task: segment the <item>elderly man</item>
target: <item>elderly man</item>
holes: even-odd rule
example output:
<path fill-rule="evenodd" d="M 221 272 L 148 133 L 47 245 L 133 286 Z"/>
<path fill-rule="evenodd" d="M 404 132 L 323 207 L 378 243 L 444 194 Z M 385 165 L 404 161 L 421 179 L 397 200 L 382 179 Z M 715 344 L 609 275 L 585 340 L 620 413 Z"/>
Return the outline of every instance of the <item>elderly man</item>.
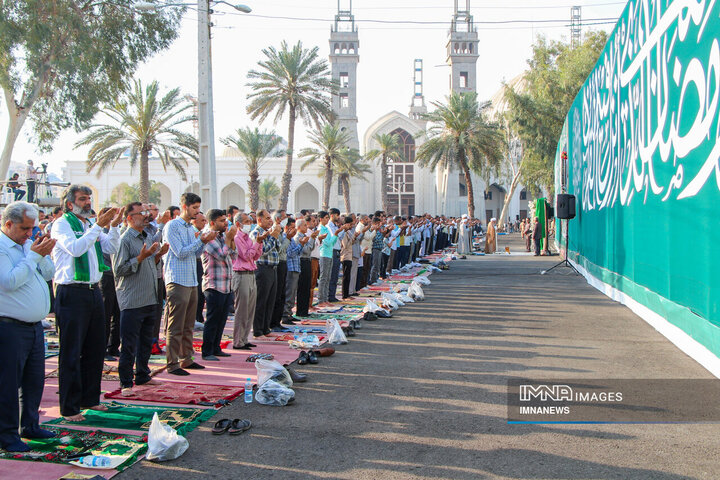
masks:
<path fill-rule="evenodd" d="M 212 209 L 207 214 L 211 231 L 217 232 L 217 237 L 206 245 L 202 255 L 203 272 L 202 287 L 207 307 L 207 316 L 203 333 L 202 356 L 203 360 L 218 361 L 218 357 L 231 356 L 221 350 L 221 340 L 228 316 L 232 306 L 233 297 L 231 285 L 233 270 L 232 265 L 237 256 L 237 251 L 234 240 L 237 230 L 235 226 L 228 228 L 227 219 L 224 210 Z"/>
<path fill-rule="evenodd" d="M 279 259 L 278 246 L 278 238 L 282 230 L 279 223 L 273 224 L 273 220 L 269 212 L 263 209 L 257 212 L 257 227 L 251 232 L 250 237 L 263 245 L 262 255 L 256 261 L 257 269 L 255 273 L 257 292 L 256 305 L 253 328 L 255 337 L 266 336 L 271 332 L 270 324 L 276 298 L 277 281 L 276 272 Z"/>
<path fill-rule="evenodd" d="M 91 199 L 92 192 L 88 186 L 72 185 L 66 189 L 63 200 L 65 214 L 53 223 L 51 235 L 57 241 L 52 254 L 56 270 L 54 277 L 56 288 L 55 311 L 59 329 L 60 351 L 58 368 L 60 412 L 68 421 L 82 421 L 81 409 L 86 408 L 103 411 L 108 408 L 100 404 L 102 370 L 106 344 L 105 331 L 104 306 L 99 284 L 103 272 L 110 268 L 104 264 L 103 253 L 116 254 L 119 243 L 119 231 L 117 227 L 122 222 L 122 214 L 114 207 L 98 216 L 95 224 L 91 224 L 88 219 L 92 216 Z M 105 227 L 110 227 L 107 234 L 102 231 Z"/>
<path fill-rule="evenodd" d="M 255 273 L 257 269 L 256 263 L 263 251 L 263 243 L 252 239 L 248 236 L 252 230 L 252 218 L 244 213 L 238 213 L 235 218 L 235 222 L 237 229 L 234 240 L 234 244 L 237 252 L 236 258 L 232 265 L 232 286 L 234 303 L 233 349 L 243 349 L 248 350 L 257 345 L 247 342 L 255 314 L 257 297 Z"/>
<path fill-rule="evenodd" d="M 157 265 L 161 258 L 168 250 L 167 244 L 161 248 L 146 231 L 151 217 L 150 211 L 137 201 L 127 205 L 124 210 L 127 227 L 120 240 L 120 244 L 117 254 L 113 256 L 112 263 L 117 300 L 120 308 L 120 330 L 122 349 L 120 354 L 118 370 L 123 395 L 131 394 L 133 385 L 154 384 L 159 382 L 151 379 L 148 363 L 151 351 L 156 308 L 158 300 Z M 136 368 L 133 383 L 133 364 Z"/>
<path fill-rule="evenodd" d="M 50 303 L 49 289 L 46 282 L 52 278 L 54 268 L 49 256 L 56 242 L 46 235 L 31 241 L 30 236 L 37 217 L 37 211 L 34 206 L 26 202 L 15 202 L 8 205 L 3 212 L 0 239 L 0 365 L 0 438 L 0 447 L 7 451 L 22 452 L 30 450 L 29 446 L 20 440 L 19 426 L 25 438 L 53 438 L 53 433 L 40 428 L 38 411 L 44 387 L 44 335 L 41 321 L 49 313 Z"/>
<path fill-rule="evenodd" d="M 193 361 L 193 330 L 198 302 L 196 253 L 204 248 L 204 245 L 216 238 L 218 232 L 212 231 L 203 234 L 195 229 L 191 223 L 197 216 L 200 210 L 201 197 L 188 191 L 181 196 L 182 215 L 168 222 L 164 228 L 163 235 L 169 245 L 169 250 L 165 257 L 165 269 L 164 273 L 167 295 L 167 309 L 166 348 L 167 370 L 170 375 L 186 376 L 190 374 L 186 369 L 204 369 L 205 367 Z"/>

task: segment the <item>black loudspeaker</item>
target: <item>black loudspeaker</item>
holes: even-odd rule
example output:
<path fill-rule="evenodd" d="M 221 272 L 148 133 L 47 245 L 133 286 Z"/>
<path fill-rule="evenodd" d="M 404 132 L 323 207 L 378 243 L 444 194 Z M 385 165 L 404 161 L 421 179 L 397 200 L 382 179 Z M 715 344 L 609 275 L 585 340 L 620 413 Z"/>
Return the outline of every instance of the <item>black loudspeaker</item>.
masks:
<path fill-rule="evenodd" d="M 576 196 L 569 194 L 558 194 L 556 200 L 556 212 L 557 218 L 562 219 L 571 219 L 575 218 L 576 214 Z"/>

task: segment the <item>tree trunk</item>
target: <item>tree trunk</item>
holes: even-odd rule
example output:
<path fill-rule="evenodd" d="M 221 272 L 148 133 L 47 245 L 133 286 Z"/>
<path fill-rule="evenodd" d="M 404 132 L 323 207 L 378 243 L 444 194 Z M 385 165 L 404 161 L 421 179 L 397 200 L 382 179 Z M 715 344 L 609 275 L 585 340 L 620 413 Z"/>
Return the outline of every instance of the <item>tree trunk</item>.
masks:
<path fill-rule="evenodd" d="M 383 153 L 381 163 L 381 196 L 382 208 L 385 214 L 389 215 L 389 207 L 387 189 L 387 159 L 386 154 Z"/>
<path fill-rule="evenodd" d="M 259 172 L 256 170 L 250 170 L 249 175 L 248 185 L 249 189 L 250 211 L 255 211 L 256 213 L 259 206 Z"/>
<path fill-rule="evenodd" d="M 344 200 L 345 206 L 345 212 L 350 215 L 351 211 L 350 194 L 350 189 L 349 180 L 347 175 L 342 175 L 340 179 L 343 191 Z"/>
<path fill-rule="evenodd" d="M 15 102 L 11 95 L 6 94 L 5 97 L 8 110 L 8 128 L 5 142 L 0 160 L 0 178 L 5 179 L 7 175 L 12 156 L 13 149 L 20 132 L 28 115 L 29 111 L 25 109 L 19 109 L 15 108 Z"/>
<path fill-rule="evenodd" d="M 286 210 L 288 202 L 292 177 L 292 167 L 295 131 L 296 109 L 294 104 L 290 104 L 289 113 L 288 140 L 288 146 L 286 163 L 286 167 L 282 179 L 281 193 L 278 205 L 278 209 Z"/>
<path fill-rule="evenodd" d="M 468 216 L 470 219 L 474 218 L 475 205 L 474 204 L 474 193 L 471 176 L 471 173 L 466 161 L 464 149 L 460 148 L 458 152 L 458 163 L 461 167 L 463 171 L 465 177 L 467 192 L 467 198 Z"/>
<path fill-rule="evenodd" d="M 516 188 L 519 182 L 521 172 L 522 162 L 521 162 L 520 166 L 515 173 L 511 182 L 510 189 L 506 195 L 502 211 L 499 219 L 498 220 L 498 226 L 502 227 L 505 223 L 505 220 L 507 216 L 507 212 L 509 208 L 509 204 Z"/>
<path fill-rule="evenodd" d="M 140 161 L 139 200 L 142 203 L 149 203 L 149 192 L 150 188 L 149 177 L 149 166 L 148 161 L 149 155 L 149 151 L 145 149 L 141 151 Z"/>
<path fill-rule="evenodd" d="M 322 209 L 325 211 L 329 211 L 329 203 L 330 191 L 332 187 L 332 180 L 333 176 L 332 161 L 330 156 L 326 156 L 325 159 L 324 186 L 323 184 L 323 205 Z"/>

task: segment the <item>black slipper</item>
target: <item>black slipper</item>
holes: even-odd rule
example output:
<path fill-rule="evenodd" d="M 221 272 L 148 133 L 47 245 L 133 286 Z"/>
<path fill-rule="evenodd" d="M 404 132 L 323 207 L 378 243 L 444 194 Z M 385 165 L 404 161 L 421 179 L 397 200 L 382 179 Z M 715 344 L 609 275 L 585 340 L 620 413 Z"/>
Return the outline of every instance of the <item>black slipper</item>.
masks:
<path fill-rule="evenodd" d="M 216 422 L 212 430 L 212 434 L 216 435 L 220 435 L 225 433 L 230 428 L 231 424 L 231 420 L 226 418 L 225 419 L 221 419 Z"/>
<path fill-rule="evenodd" d="M 233 419 L 232 425 L 228 432 L 231 435 L 238 435 L 251 428 L 252 424 L 250 420 Z"/>

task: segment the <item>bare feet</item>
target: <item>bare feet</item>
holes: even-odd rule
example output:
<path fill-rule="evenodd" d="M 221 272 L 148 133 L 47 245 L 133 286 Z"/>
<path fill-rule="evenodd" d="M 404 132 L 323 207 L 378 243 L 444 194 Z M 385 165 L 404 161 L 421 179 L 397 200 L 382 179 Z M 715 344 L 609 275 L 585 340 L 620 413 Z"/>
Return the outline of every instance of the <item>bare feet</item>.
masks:
<path fill-rule="evenodd" d="M 104 405 L 99 404 L 91 407 L 88 407 L 89 410 L 102 411 L 108 411 L 108 407 Z"/>
<path fill-rule="evenodd" d="M 85 420 L 85 417 L 81 414 L 78 414 L 70 416 L 66 416 L 62 417 L 67 421 L 72 422 L 80 422 Z"/>

